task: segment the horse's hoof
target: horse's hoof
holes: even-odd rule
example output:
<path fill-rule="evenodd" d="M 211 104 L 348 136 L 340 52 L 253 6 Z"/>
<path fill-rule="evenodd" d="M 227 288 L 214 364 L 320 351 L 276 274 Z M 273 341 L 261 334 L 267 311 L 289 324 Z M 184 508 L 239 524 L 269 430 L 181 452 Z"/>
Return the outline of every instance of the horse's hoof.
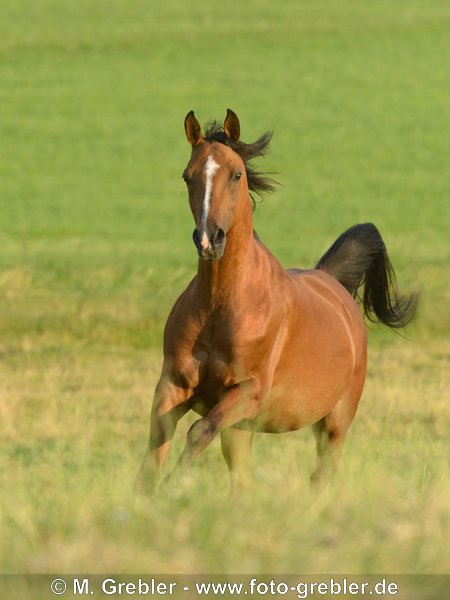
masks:
<path fill-rule="evenodd" d="M 136 493 L 145 496 L 150 497 L 155 492 L 156 486 L 156 482 L 154 478 L 143 473 L 139 473 L 135 480 L 134 489 Z"/>

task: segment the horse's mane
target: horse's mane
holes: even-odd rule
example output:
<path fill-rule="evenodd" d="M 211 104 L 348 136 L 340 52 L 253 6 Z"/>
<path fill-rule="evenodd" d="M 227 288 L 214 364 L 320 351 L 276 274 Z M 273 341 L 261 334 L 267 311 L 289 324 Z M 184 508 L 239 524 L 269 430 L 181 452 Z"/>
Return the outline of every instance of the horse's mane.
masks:
<path fill-rule="evenodd" d="M 204 138 L 208 143 L 219 142 L 229 147 L 240 156 L 243 161 L 245 166 L 249 190 L 256 193 L 262 198 L 265 193 L 270 193 L 275 192 L 278 182 L 260 171 L 254 166 L 249 163 L 253 158 L 265 156 L 268 151 L 272 136 L 272 132 L 266 132 L 259 138 L 255 142 L 248 144 L 239 140 L 235 142 L 227 137 L 224 131 L 222 124 L 214 120 L 208 123 L 205 128 Z M 254 197 L 250 194 L 253 210 L 255 210 L 256 204 Z"/>

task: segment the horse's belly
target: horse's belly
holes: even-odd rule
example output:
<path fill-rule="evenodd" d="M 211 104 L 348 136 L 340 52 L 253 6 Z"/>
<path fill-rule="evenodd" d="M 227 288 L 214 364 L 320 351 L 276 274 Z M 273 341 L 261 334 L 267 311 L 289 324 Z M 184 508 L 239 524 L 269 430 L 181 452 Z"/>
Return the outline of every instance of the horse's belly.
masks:
<path fill-rule="evenodd" d="M 354 383 L 355 374 L 364 362 L 364 352 L 362 347 L 355 348 L 355 344 L 345 336 L 325 344 L 306 347 L 302 340 L 293 346 L 288 356 L 284 357 L 275 373 L 271 388 L 263 401 L 258 421 L 258 427 L 266 431 L 292 431 L 317 422 L 331 411 L 339 401 L 351 393 Z"/>
<path fill-rule="evenodd" d="M 256 421 L 256 429 L 261 431 L 270 432 L 284 432 L 297 430 L 317 422 L 331 411 L 343 396 L 345 392 L 338 393 L 316 394 L 317 393 L 309 394 L 302 389 L 302 386 L 298 386 L 287 393 L 283 394 L 276 393 L 276 390 L 269 394 L 269 398 L 264 407 L 261 411 Z"/>

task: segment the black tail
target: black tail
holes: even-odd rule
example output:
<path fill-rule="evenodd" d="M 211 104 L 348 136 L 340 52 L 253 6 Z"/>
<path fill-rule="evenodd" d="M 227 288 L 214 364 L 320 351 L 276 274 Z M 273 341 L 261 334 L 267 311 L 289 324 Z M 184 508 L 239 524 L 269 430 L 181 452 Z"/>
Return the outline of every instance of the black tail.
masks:
<path fill-rule="evenodd" d="M 398 296 L 395 273 L 387 253 L 385 245 L 377 228 L 370 223 L 353 226 L 342 234 L 319 261 L 316 268 L 325 271 L 337 279 L 355 298 L 358 294 L 359 288 L 364 284 L 364 291 L 361 299 L 366 317 L 373 322 L 379 321 L 393 328 L 402 328 L 411 321 L 415 313 L 417 304 L 417 296 L 413 294 L 409 296 Z"/>

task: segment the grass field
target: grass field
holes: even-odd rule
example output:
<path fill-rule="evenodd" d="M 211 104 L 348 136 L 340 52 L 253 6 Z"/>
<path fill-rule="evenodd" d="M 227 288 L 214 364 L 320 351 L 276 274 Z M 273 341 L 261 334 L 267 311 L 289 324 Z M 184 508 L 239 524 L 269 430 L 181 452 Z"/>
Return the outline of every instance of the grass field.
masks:
<path fill-rule="evenodd" d="M 0 571 L 4 573 L 449 573 L 450 502 L 448 357 L 450 352 L 449 291 L 450 85 L 448 76 L 450 7 L 447 1 L 259 1 L 210 3 L 85 0 L 2 0 L 0 7 L 0 249 Z M 216 442 L 199 459 L 188 483 L 169 498 L 162 493 L 148 501 L 133 494 L 133 481 L 145 448 L 152 394 L 160 370 L 162 330 L 170 307 L 196 270 L 196 253 L 191 241 L 192 221 L 181 176 L 190 152 L 182 131 L 185 114 L 192 108 L 201 120 L 224 117 L 227 106 L 239 113 L 243 139 L 251 141 L 265 129 L 274 129 L 273 150 L 264 164 L 283 184 L 278 193 L 259 205 L 255 214 L 257 232 L 286 266 L 311 266 L 345 228 L 357 222 L 375 221 L 386 242 L 402 288 L 421 291 L 420 312 L 406 339 L 374 326 L 369 339 L 369 375 L 357 419 L 352 427 L 337 480 L 316 502 L 308 489 L 315 458 L 311 431 L 256 438 L 254 460 L 257 478 L 254 491 L 237 501 L 227 498 L 228 476 Z M 188 418 L 177 437 L 172 460 L 181 449 Z"/>

